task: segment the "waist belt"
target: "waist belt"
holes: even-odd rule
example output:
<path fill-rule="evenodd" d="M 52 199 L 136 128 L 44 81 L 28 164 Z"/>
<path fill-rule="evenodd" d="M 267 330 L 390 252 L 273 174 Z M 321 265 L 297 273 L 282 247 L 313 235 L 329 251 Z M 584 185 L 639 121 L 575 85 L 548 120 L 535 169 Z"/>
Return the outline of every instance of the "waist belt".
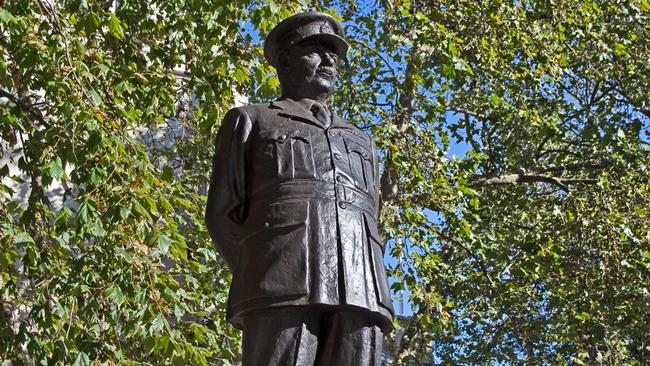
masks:
<path fill-rule="evenodd" d="M 345 208 L 349 205 L 365 211 L 374 217 L 375 207 L 374 198 L 367 193 L 354 187 L 338 183 L 315 180 L 300 180 L 296 179 L 283 182 L 273 187 L 268 187 L 261 191 L 253 192 L 251 195 L 250 202 L 255 205 L 266 203 L 268 204 L 285 200 L 299 200 L 320 199 L 336 201 L 341 208 Z"/>

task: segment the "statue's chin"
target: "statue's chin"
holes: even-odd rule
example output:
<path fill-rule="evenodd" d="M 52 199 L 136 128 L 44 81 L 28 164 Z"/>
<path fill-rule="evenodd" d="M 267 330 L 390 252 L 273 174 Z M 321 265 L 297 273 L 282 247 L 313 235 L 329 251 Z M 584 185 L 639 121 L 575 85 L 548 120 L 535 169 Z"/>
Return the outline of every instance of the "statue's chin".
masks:
<path fill-rule="evenodd" d="M 326 87 L 329 88 L 334 85 L 336 81 L 336 77 L 330 74 L 324 73 L 317 73 L 315 76 L 313 81 Z"/>
<path fill-rule="evenodd" d="M 335 80 L 332 80 L 328 78 L 322 77 L 318 77 L 311 82 L 309 86 L 310 90 L 315 94 L 330 94 L 333 90 L 335 84 Z"/>

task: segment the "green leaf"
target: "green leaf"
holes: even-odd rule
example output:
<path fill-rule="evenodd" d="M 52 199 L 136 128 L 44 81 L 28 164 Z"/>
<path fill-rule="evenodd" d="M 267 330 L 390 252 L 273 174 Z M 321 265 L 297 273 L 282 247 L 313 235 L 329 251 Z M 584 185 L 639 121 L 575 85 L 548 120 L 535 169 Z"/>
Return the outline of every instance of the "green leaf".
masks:
<path fill-rule="evenodd" d="M 642 0 L 640 6 L 640 8 L 643 12 L 650 13 L 650 0 Z"/>
<path fill-rule="evenodd" d="M 478 210 L 479 206 L 479 201 L 477 197 L 471 197 L 470 201 L 470 205 L 474 210 Z"/>
<path fill-rule="evenodd" d="M 133 204 L 133 208 L 135 211 L 135 212 L 144 217 L 150 217 L 149 213 L 142 205 L 139 201 L 134 201 Z"/>
<path fill-rule="evenodd" d="M 169 248 L 171 244 L 173 241 L 169 237 L 162 235 L 158 235 L 156 239 L 156 242 L 162 254 L 166 254 L 169 252 Z"/>
<path fill-rule="evenodd" d="M 88 91 L 88 95 L 90 96 L 94 103 L 94 104 L 98 106 L 102 104 L 103 101 L 101 96 L 100 95 L 95 89 Z"/>
<path fill-rule="evenodd" d="M 120 21 L 112 11 L 109 15 L 108 26 L 110 31 L 112 35 L 121 40 L 124 39 L 124 32 Z"/>
<path fill-rule="evenodd" d="M 457 50 L 456 44 L 452 41 L 450 41 L 448 45 L 448 49 L 450 53 L 453 57 L 457 57 L 459 53 L 458 48 Z"/>
<path fill-rule="evenodd" d="M 73 366 L 86 366 L 91 364 L 90 358 L 89 357 L 86 353 L 82 352 L 79 352 L 79 353 L 75 359 L 74 362 Z"/>
<path fill-rule="evenodd" d="M 15 18 L 14 17 L 14 16 L 5 9 L 0 7 L 0 21 L 4 23 L 9 24 L 13 22 Z"/>
<path fill-rule="evenodd" d="M 126 207 L 122 206 L 119 209 L 119 214 L 122 219 L 125 220 L 129 218 L 131 212 L 131 208 L 130 207 Z"/>
<path fill-rule="evenodd" d="M 174 179 L 174 172 L 172 167 L 166 166 L 162 168 L 161 178 L 162 180 L 172 182 Z"/>
<path fill-rule="evenodd" d="M 249 79 L 250 74 L 248 70 L 249 69 L 242 68 L 238 68 L 234 71 L 233 75 L 236 81 L 240 83 L 244 83 L 248 81 Z"/>
<path fill-rule="evenodd" d="M 103 227 L 101 223 L 102 222 L 97 221 L 88 225 L 88 232 L 92 235 L 98 237 L 102 237 L 106 235 L 106 232 Z"/>
<path fill-rule="evenodd" d="M 171 249 L 171 254 L 173 258 L 180 260 L 187 261 L 187 246 L 185 241 L 181 237 L 180 239 L 174 240 Z"/>
<path fill-rule="evenodd" d="M 144 196 L 146 197 L 143 197 L 145 202 L 149 208 L 149 211 L 152 212 L 156 212 L 157 210 L 157 205 L 155 201 L 151 198 L 148 196 Z"/>
<path fill-rule="evenodd" d="M 81 223 L 87 223 L 92 212 L 94 212 L 94 208 L 87 202 L 89 201 L 83 201 L 80 205 L 77 212 L 77 217 Z"/>
<path fill-rule="evenodd" d="M 85 54 L 85 49 L 79 39 L 75 39 L 74 42 L 75 48 L 79 56 L 83 57 Z"/>
<path fill-rule="evenodd" d="M 161 196 L 158 200 L 160 204 L 161 207 L 167 212 L 172 212 L 173 210 L 173 208 L 170 203 L 166 198 Z"/>
<path fill-rule="evenodd" d="M 52 178 L 57 179 L 61 179 L 64 175 L 65 173 L 61 159 L 59 156 L 55 156 L 54 159 L 50 160 L 44 167 L 45 171 L 47 171 Z"/>
<path fill-rule="evenodd" d="M 269 0 L 269 6 L 272 13 L 275 14 L 279 11 L 279 7 L 275 1 L 273 0 Z"/>
<path fill-rule="evenodd" d="M 31 235 L 26 232 L 20 232 L 14 236 L 14 244 L 29 243 L 35 244 L 33 243 L 35 243 Z"/>
<path fill-rule="evenodd" d="M 149 329 L 151 333 L 157 333 L 163 330 L 164 329 L 169 327 L 168 323 L 164 315 L 160 313 L 156 315 L 156 316 L 152 322 L 150 327 Z"/>
<path fill-rule="evenodd" d="M 105 296 L 116 304 L 116 305 L 121 306 L 124 302 L 125 298 L 123 293 L 121 289 L 117 286 L 113 285 L 110 286 L 105 289 L 104 293 L 104 297 Z"/>
<path fill-rule="evenodd" d="M 89 12 L 84 19 L 84 23 L 86 30 L 89 34 L 94 32 L 100 27 L 101 23 L 101 18 L 94 12 Z"/>

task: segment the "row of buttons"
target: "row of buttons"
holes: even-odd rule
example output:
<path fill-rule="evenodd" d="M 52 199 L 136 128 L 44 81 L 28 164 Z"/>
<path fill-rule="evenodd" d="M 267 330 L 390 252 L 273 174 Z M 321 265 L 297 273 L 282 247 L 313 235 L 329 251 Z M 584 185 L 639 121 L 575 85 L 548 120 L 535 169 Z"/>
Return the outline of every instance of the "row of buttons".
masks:
<path fill-rule="evenodd" d="M 341 183 L 345 182 L 345 178 L 341 175 L 336 175 L 336 182 Z M 348 206 L 347 202 L 339 201 L 338 206 L 342 209 L 346 209 Z M 332 154 L 335 160 L 342 160 L 342 156 L 340 153 L 336 152 Z M 328 132 L 329 136 L 333 136 L 341 134 L 340 133 L 340 132 L 333 130 L 330 129 Z M 351 131 L 355 134 L 354 135 L 358 136 L 358 133 L 355 131 Z"/>
<path fill-rule="evenodd" d="M 346 209 L 347 207 L 347 203 L 343 201 L 340 201 L 341 199 L 340 197 L 336 197 L 340 200 L 338 204 L 341 209 Z M 336 181 L 339 183 L 343 183 L 345 181 L 345 177 L 341 175 L 337 175 L 336 177 Z"/>

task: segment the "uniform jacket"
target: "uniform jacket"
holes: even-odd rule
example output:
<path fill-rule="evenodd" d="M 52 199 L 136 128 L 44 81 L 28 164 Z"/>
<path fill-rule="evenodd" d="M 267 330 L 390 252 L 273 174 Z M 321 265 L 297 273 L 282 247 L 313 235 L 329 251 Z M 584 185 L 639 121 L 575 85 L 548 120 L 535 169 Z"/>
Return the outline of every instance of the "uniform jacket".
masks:
<path fill-rule="evenodd" d="M 378 191 L 378 167 L 372 139 L 366 133 L 334 114 L 330 125 L 327 129 L 302 105 L 286 97 L 272 102 L 234 108 L 227 113 L 217 137 L 212 176 L 206 210 L 206 223 L 217 249 L 233 273 L 227 311 L 228 320 L 237 327 L 242 328 L 242 318 L 248 311 L 277 306 L 339 306 L 372 312 L 385 330 L 392 328 L 392 303 L 383 261 L 384 248 L 377 229 Z"/>

